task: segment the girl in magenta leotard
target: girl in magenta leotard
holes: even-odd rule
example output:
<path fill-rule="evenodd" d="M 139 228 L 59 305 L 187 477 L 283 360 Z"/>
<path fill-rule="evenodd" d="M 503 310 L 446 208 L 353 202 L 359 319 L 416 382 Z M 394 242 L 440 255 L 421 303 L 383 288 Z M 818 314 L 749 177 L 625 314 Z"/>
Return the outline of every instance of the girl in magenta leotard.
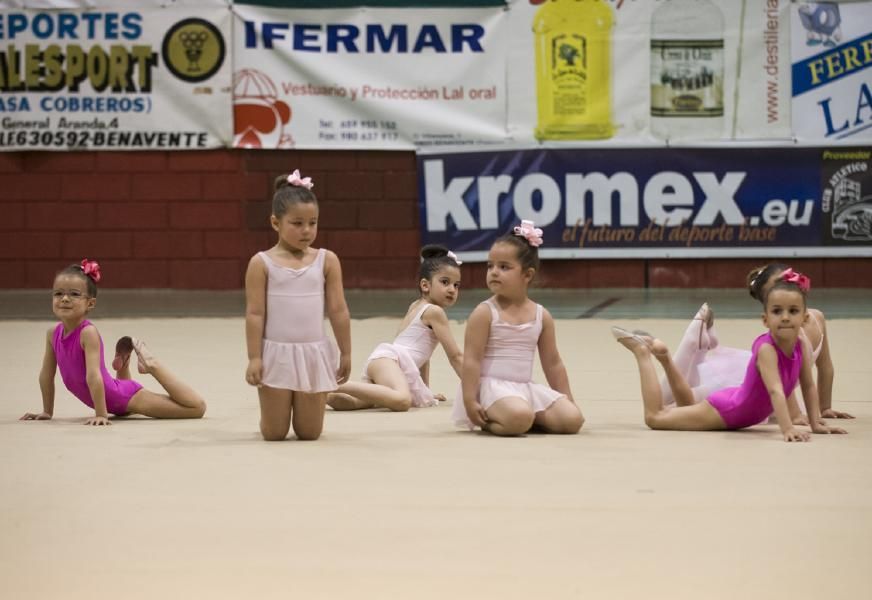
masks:
<path fill-rule="evenodd" d="M 21 420 L 45 420 L 53 418 L 55 373 L 59 370 L 66 388 L 86 405 L 94 409 L 95 415 L 84 422 L 89 425 L 110 425 L 109 413 L 117 416 L 135 414 L 159 418 L 201 418 L 205 412 L 206 404 L 196 392 L 173 375 L 154 357 L 141 340 L 124 336 L 118 341 L 113 365 L 117 377 L 112 377 L 105 367 L 103 342 L 96 328 L 86 317 L 97 304 L 97 284 L 102 277 L 98 262 L 85 260 L 79 265 L 71 265 L 58 273 L 54 280 L 52 308 L 54 314 L 61 322 L 47 332 L 45 352 L 39 382 L 43 400 L 43 411 L 39 413 L 26 413 Z M 129 359 L 132 352 L 137 353 L 139 373 L 150 373 L 164 388 L 167 394 L 159 394 L 146 390 L 130 376 Z"/>
<path fill-rule="evenodd" d="M 542 232 L 529 221 L 522 221 L 521 225 L 495 241 L 488 254 L 487 285 L 493 296 L 473 309 L 466 327 L 461 392 L 453 405 L 452 419 L 458 425 L 472 428 L 477 426 L 496 435 L 511 436 L 524 434 L 533 427 L 548 433 L 575 434 L 582 428 L 584 419 L 571 393 L 568 377 L 557 347 L 554 321 L 549 312 L 527 296 L 528 287 L 539 267 L 538 247 L 542 242 Z M 533 362 L 537 349 L 549 387 L 532 381 Z"/>
<path fill-rule="evenodd" d="M 722 387 L 739 385 L 742 381 L 750 354 L 748 350 L 721 346 L 718 342 L 714 327 L 714 314 L 708 304 L 704 304 L 689 325 L 673 356 L 673 362 L 687 380 L 697 399 L 703 399 L 711 392 Z M 807 337 L 812 349 L 812 362 L 816 371 L 816 384 L 822 417 L 853 419 L 850 414 L 832 409 L 832 397 L 834 370 L 826 330 L 826 319 L 820 310 L 808 308 L 809 317 L 802 326 L 802 334 Z M 768 289 L 790 268 L 780 263 L 770 263 L 754 269 L 747 275 L 747 284 L 750 295 L 761 303 Z M 788 397 L 788 408 L 795 424 L 808 425 L 807 417 L 802 414 L 795 392 Z M 661 377 L 661 388 L 666 405 L 674 402 L 667 379 Z"/>
<path fill-rule="evenodd" d="M 450 330 L 445 308 L 454 305 L 458 298 L 460 285 L 460 262 L 453 253 L 438 245 L 428 245 L 421 249 L 421 263 L 418 276 L 419 298 L 410 305 L 403 319 L 400 332 L 392 343 L 380 343 L 368 358 L 364 366 L 363 381 L 342 383 L 336 392 L 328 395 L 328 404 L 335 410 L 352 410 L 376 407 L 388 408 L 393 411 L 406 411 L 411 407 L 428 407 L 437 405 L 444 396 L 434 394 L 429 387 L 429 360 L 437 345 L 441 343 L 451 365 L 459 377 L 462 364 L 462 354 Z"/>
<path fill-rule="evenodd" d="M 771 286 L 765 295 L 763 321 L 768 331 L 754 341 L 743 381 L 738 387 L 727 387 L 714 391 L 698 402 L 683 375 L 676 367 L 665 345 L 659 340 L 614 327 L 613 334 L 618 341 L 633 352 L 639 366 L 646 424 L 653 429 L 682 430 L 717 430 L 746 428 L 764 421 L 774 412 L 785 441 L 809 441 L 808 433 L 797 431 L 790 417 L 786 400 L 799 382 L 801 386 L 812 433 L 846 433 L 842 429 L 828 427 L 820 416 L 817 392 L 812 374 L 812 354 L 809 342 L 801 333 L 802 325 L 808 318 L 805 295 L 810 283 L 806 276 L 791 271 Z M 660 362 L 665 371 L 676 406 L 664 406 L 660 385 L 651 359 L 652 355 Z"/>
<path fill-rule="evenodd" d="M 295 172 L 276 178 L 270 223 L 279 236 L 276 245 L 251 257 L 246 274 L 246 340 L 249 359 L 245 377 L 250 385 L 257 386 L 261 413 L 260 428 L 263 438 L 268 441 L 284 440 L 292 425 L 298 440 L 316 440 L 322 432 L 327 393 L 346 380 L 350 371 L 350 317 L 344 296 L 339 258 L 329 250 L 312 248 L 318 231 L 319 208 L 311 180 Z M 332 325 L 336 344 L 325 335 L 324 322 L 325 312 Z"/>

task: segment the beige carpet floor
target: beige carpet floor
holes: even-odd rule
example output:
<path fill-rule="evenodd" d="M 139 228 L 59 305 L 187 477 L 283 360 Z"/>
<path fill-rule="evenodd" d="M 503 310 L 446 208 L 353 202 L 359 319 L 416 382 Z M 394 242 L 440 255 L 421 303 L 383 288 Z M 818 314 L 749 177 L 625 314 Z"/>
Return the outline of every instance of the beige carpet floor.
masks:
<path fill-rule="evenodd" d="M 393 415 L 379 410 L 327 414 L 324 436 L 317 442 L 260 442 L 256 393 L 244 384 L 243 319 L 104 319 L 96 322 L 109 348 L 123 333 L 143 337 L 162 360 L 206 395 L 210 407 L 203 421 L 118 420 L 108 429 L 82 426 L 90 412 L 59 385 L 55 419 L 49 422 L 18 422 L 23 412 L 41 409 L 37 379 L 48 321 L 0 321 L 0 597 L 9 599 L 370 598 L 540 598 L 789 599 L 872 598 L 872 320 L 833 319 L 828 326 L 836 371 L 835 406 L 859 417 L 844 423 L 848 436 L 816 436 L 807 444 L 784 444 L 774 424 L 740 432 L 692 433 L 650 431 L 645 427 L 632 355 L 612 340 L 605 320 L 559 320 L 557 341 L 587 423 L 579 435 L 501 439 L 457 430 L 450 424 L 448 405 Z M 399 320 L 378 318 L 353 321 L 354 375 L 375 343 L 392 338 Z M 722 344 L 746 347 L 760 330 L 759 320 L 718 320 Z M 432 363 L 432 387 L 452 398 L 459 383 L 438 349 Z M 686 323 L 652 319 L 621 324 L 646 328 L 675 345 Z M 462 341 L 463 323 L 454 323 L 457 339 Z"/>

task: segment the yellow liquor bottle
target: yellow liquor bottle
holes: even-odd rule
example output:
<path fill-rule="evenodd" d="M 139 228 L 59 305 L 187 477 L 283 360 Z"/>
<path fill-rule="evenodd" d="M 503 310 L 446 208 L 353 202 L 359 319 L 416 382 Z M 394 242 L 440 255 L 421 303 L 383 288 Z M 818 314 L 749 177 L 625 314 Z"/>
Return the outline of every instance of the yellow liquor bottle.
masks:
<path fill-rule="evenodd" d="M 538 119 L 535 135 L 540 140 L 577 140 L 610 138 L 614 133 L 611 102 L 611 39 L 614 20 L 609 0 L 547 0 L 536 12 L 533 23 L 534 32 Z"/>

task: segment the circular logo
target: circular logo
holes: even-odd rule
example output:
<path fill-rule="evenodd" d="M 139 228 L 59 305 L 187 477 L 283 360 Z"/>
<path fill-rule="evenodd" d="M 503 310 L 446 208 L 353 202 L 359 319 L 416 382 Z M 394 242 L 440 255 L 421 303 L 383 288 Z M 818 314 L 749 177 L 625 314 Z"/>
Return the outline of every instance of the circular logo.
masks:
<path fill-rule="evenodd" d="M 168 30 L 163 39 L 162 50 L 164 62 L 169 70 L 179 79 L 189 82 L 200 82 L 212 76 L 222 66 L 225 56 L 225 42 L 219 30 L 210 22 L 197 18 L 191 18 L 180 21 Z"/>

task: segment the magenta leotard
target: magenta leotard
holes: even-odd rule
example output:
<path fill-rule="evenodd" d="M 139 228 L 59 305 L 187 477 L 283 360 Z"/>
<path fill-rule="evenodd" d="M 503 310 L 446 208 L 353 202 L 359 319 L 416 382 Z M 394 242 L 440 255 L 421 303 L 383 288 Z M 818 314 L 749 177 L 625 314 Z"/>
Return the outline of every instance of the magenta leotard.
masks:
<path fill-rule="evenodd" d="M 57 365 L 64 383 L 68 390 L 87 406 L 93 408 L 94 404 L 86 379 L 85 352 L 81 345 L 80 338 L 82 330 L 92 322 L 85 320 L 65 337 L 63 324 L 58 324 L 53 333 L 52 343 Z M 117 415 L 127 414 L 127 407 L 131 397 L 141 389 L 142 385 L 133 380 L 119 380 L 112 377 L 105 367 L 103 341 L 100 337 L 100 368 L 104 385 L 106 405 L 108 412 Z"/>
<path fill-rule="evenodd" d="M 802 365 L 802 344 L 797 340 L 791 357 L 784 354 L 774 341 L 770 333 L 766 332 L 755 339 L 752 348 L 752 355 L 746 369 L 744 380 L 740 386 L 723 388 L 709 395 L 707 400 L 720 414 L 728 429 L 739 429 L 755 425 L 767 419 L 773 412 L 771 399 L 757 367 L 757 357 L 760 347 L 766 344 L 773 346 L 777 355 L 779 372 L 785 397 L 791 394 L 798 381 Z"/>

